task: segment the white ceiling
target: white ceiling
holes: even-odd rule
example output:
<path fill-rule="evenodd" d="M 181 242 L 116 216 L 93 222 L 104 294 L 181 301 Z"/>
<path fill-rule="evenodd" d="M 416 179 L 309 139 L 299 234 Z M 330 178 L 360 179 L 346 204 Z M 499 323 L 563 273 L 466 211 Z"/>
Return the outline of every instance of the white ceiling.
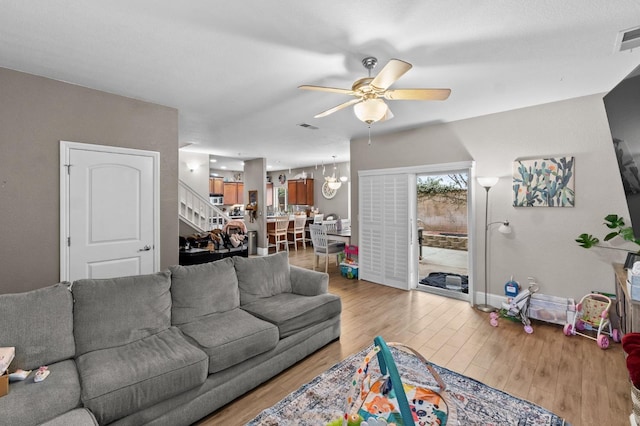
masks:
<path fill-rule="evenodd" d="M 372 126 L 372 135 L 492 113 L 596 93 L 607 92 L 640 63 L 640 50 L 617 52 L 614 48 L 619 31 L 640 26 L 640 0 L 538 0 L 534 1 L 474 0 L 389 0 L 347 1 L 260 0 L 230 1 L 192 0 L 0 0 L 0 66 L 177 108 L 180 120 L 180 143 L 187 150 L 241 159 L 265 157 L 274 170 L 331 162 L 334 154 L 339 162 L 349 160 L 349 139 L 367 135 L 367 126 L 356 119 L 350 108 L 316 120 L 312 116 L 349 99 L 343 95 L 298 90 L 297 85 L 308 84 L 350 88 L 353 81 L 367 74 L 360 61 L 371 54 L 379 59 L 378 71 L 390 58 L 403 59 L 415 66 L 391 88 L 446 87 L 453 89 L 449 100 L 442 102 L 388 101 L 396 118 Z M 317 126 L 317 131 L 299 127 L 300 122 Z"/>

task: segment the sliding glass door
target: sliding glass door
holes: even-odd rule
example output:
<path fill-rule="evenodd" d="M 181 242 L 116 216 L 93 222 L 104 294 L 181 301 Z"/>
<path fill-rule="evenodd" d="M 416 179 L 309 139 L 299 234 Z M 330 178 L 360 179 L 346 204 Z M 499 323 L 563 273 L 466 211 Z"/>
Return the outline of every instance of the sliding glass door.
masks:
<path fill-rule="evenodd" d="M 474 224 L 473 217 L 472 188 L 467 188 L 460 197 L 466 198 L 466 205 L 444 214 L 450 220 L 463 221 L 462 231 L 450 233 L 467 235 L 451 235 L 449 240 L 456 240 L 457 248 L 467 248 L 456 252 L 436 252 L 437 247 L 427 246 L 428 227 L 424 223 L 431 221 L 422 208 L 418 209 L 418 188 L 430 178 L 465 179 L 468 183 L 473 177 L 473 162 L 463 162 L 402 168 L 359 171 L 359 274 L 362 279 L 407 290 L 427 287 L 421 281 L 431 272 L 444 272 L 445 288 L 430 291 L 465 299 L 473 303 L 473 282 L 475 263 L 473 256 L 473 236 Z M 443 271 L 427 271 L 421 263 L 422 258 L 428 261 L 439 260 L 437 255 L 444 255 L 450 263 L 454 257 L 455 264 L 447 268 L 440 266 L 427 266 Z M 467 292 L 457 291 L 464 281 Z M 440 218 L 442 229 L 438 233 L 448 233 Z M 450 250 L 453 244 L 449 241 L 445 249 Z M 459 282 L 453 274 L 461 275 Z M 447 289 L 447 274 L 449 285 Z"/>

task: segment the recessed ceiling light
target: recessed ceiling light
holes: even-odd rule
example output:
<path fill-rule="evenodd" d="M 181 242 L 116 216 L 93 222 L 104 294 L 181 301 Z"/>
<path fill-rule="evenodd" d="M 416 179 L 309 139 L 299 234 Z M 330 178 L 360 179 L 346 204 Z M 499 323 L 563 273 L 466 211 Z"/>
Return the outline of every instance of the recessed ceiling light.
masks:
<path fill-rule="evenodd" d="M 225 169 L 228 167 L 224 166 L 220 166 L 221 169 Z"/>
<path fill-rule="evenodd" d="M 215 177 L 219 176 L 218 173 L 211 173 L 211 176 Z"/>
<path fill-rule="evenodd" d="M 218 161 L 215 159 L 210 159 L 210 162 L 214 163 Z"/>
<path fill-rule="evenodd" d="M 273 166 L 271 165 L 267 165 L 268 170 L 269 169 L 273 168 Z"/>

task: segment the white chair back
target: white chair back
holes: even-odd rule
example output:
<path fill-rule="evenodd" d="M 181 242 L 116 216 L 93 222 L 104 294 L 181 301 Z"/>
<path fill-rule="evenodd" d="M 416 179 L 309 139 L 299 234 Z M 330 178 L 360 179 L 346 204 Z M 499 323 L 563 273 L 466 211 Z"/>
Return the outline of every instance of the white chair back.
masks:
<path fill-rule="evenodd" d="M 322 224 L 325 228 L 328 233 L 334 232 L 334 234 L 337 230 L 337 220 L 326 220 L 322 222 Z"/>
<path fill-rule="evenodd" d="M 306 223 L 306 216 L 303 216 L 299 215 L 295 217 L 294 222 L 294 232 L 304 232 L 304 230 Z"/>
<path fill-rule="evenodd" d="M 284 216 L 280 217 L 277 217 L 275 221 L 275 227 L 276 233 L 280 234 L 284 233 L 286 236 L 286 233 L 289 223 L 290 220 L 288 216 Z"/>
<path fill-rule="evenodd" d="M 347 230 L 351 228 L 351 220 L 349 219 L 343 219 L 342 221 L 341 219 L 342 228 L 343 230 Z"/>
<path fill-rule="evenodd" d="M 321 224 L 323 220 L 324 216 L 324 214 L 318 214 L 314 215 L 313 223 L 316 224 Z"/>
<path fill-rule="evenodd" d="M 327 237 L 325 229 L 323 225 L 313 224 L 309 225 L 310 233 L 314 249 L 314 252 L 324 254 L 326 253 L 327 243 Z"/>

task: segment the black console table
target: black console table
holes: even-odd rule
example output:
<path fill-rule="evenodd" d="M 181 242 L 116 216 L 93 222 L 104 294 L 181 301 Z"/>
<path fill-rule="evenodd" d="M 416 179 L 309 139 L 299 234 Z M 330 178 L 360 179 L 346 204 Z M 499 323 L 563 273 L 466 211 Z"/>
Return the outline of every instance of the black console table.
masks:
<path fill-rule="evenodd" d="M 206 263 L 229 257 L 236 256 L 248 257 L 248 246 L 243 245 L 236 248 L 215 250 L 216 251 L 210 251 L 206 248 L 195 248 L 187 250 L 179 250 L 179 265 L 190 265 Z"/>

